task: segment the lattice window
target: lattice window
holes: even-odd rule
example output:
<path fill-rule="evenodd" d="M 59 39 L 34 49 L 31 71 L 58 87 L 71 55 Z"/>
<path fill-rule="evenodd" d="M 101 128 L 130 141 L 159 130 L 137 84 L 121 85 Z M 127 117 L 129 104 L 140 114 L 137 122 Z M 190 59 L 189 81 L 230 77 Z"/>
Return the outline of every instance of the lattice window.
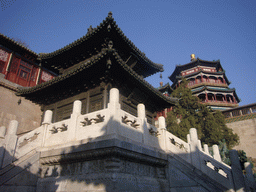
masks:
<path fill-rule="evenodd" d="M 30 76 L 30 81 L 31 81 L 35 82 L 36 80 L 37 72 L 37 68 L 34 67 L 32 70 L 31 77 Z"/>
<path fill-rule="evenodd" d="M 17 72 L 19 64 L 20 59 L 16 57 L 13 57 L 10 67 L 10 72 L 15 73 Z"/>
<path fill-rule="evenodd" d="M 70 116 L 72 112 L 73 107 L 73 103 L 68 103 L 68 104 L 58 107 L 57 106 L 56 117 L 56 122 L 64 120 L 70 118 Z"/>

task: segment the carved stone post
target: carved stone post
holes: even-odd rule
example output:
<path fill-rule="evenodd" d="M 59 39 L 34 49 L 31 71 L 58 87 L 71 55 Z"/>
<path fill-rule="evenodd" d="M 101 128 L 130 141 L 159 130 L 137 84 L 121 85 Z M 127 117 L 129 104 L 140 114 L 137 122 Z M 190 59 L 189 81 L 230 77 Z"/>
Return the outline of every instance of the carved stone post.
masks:
<path fill-rule="evenodd" d="M 0 129 L 0 142 L 2 138 L 3 139 L 4 139 L 6 132 L 6 127 L 5 126 L 1 126 Z"/>
<path fill-rule="evenodd" d="M 216 160 L 221 162 L 221 157 L 219 152 L 219 148 L 218 145 L 214 145 L 212 146 L 213 148 L 213 158 Z"/>
<path fill-rule="evenodd" d="M 121 121 L 120 111 L 119 96 L 119 90 L 116 88 L 112 88 L 110 91 L 109 102 L 108 104 L 109 116 L 110 114 L 107 127 L 107 134 L 118 134 Z"/>
<path fill-rule="evenodd" d="M 4 150 L 4 146 L 5 142 L 4 144 L 5 141 L 6 127 L 2 126 L 1 128 L 0 126 L 0 169 L 2 166 L 2 164 L 4 156 L 5 148 Z"/>
<path fill-rule="evenodd" d="M 9 125 L 6 136 L 5 137 L 5 142 L 3 146 L 5 150 L 2 164 L 2 168 L 13 162 L 14 158 L 15 151 L 17 142 L 17 135 L 16 135 L 18 127 L 18 121 L 14 120 L 12 120 Z"/>
<path fill-rule="evenodd" d="M 245 162 L 244 165 L 246 173 L 246 177 L 249 183 L 249 186 L 246 187 L 249 189 L 251 188 L 255 190 L 256 186 L 256 183 L 253 175 L 251 163 L 249 162 Z"/>
<path fill-rule="evenodd" d="M 246 191 L 245 187 L 245 183 L 243 174 L 239 159 L 238 154 L 239 153 L 235 150 L 230 150 L 230 156 L 232 172 L 233 178 L 235 189 L 235 190 L 239 192 L 243 192 Z"/>
<path fill-rule="evenodd" d="M 190 143 L 190 134 L 187 134 L 187 143 Z"/>
<path fill-rule="evenodd" d="M 75 102 L 74 100 L 73 107 L 72 115 L 75 114 L 76 114 L 80 115 L 81 113 L 82 102 L 80 100 L 76 100 Z"/>
<path fill-rule="evenodd" d="M 48 124 L 49 126 L 52 122 L 52 118 L 53 112 L 50 110 L 46 110 L 48 111 L 45 111 L 43 123 L 42 121 L 42 124 L 44 128 L 43 138 L 42 142 L 42 146 L 46 145 L 45 144 L 45 139 L 46 139 Z"/>
<path fill-rule="evenodd" d="M 147 126 L 147 122 L 146 115 L 145 105 L 143 104 L 138 104 L 137 107 L 137 115 L 140 122 L 141 129 L 142 135 L 142 143 L 149 144 L 149 130 Z"/>
<path fill-rule="evenodd" d="M 199 145 L 197 132 L 196 128 L 191 128 L 190 131 L 190 148 L 191 158 L 191 162 L 196 168 L 201 169 L 200 159 L 199 152 Z"/>
<path fill-rule="evenodd" d="M 143 104 L 138 104 L 137 108 L 137 112 L 138 118 L 145 119 L 146 118 L 145 105 Z"/>
<path fill-rule="evenodd" d="M 209 155 L 210 155 L 208 145 L 206 144 L 204 144 L 204 152 L 208 154 Z"/>
<path fill-rule="evenodd" d="M 165 118 L 162 116 L 161 115 L 158 119 L 159 123 L 159 126 L 158 131 L 160 135 L 159 137 L 159 141 L 160 147 L 164 150 L 166 150 L 166 125 Z"/>
<path fill-rule="evenodd" d="M 70 120 L 68 127 L 68 130 L 67 130 L 69 134 L 68 135 L 68 140 L 75 140 L 76 136 L 76 131 L 78 123 L 79 124 L 77 120 L 78 120 L 78 118 L 81 114 L 82 102 L 80 100 L 76 100 L 75 102 L 74 100 L 73 106 L 73 110 L 71 115 Z"/>
<path fill-rule="evenodd" d="M 201 152 L 202 150 L 201 140 L 198 140 L 198 148 Z"/>
<path fill-rule="evenodd" d="M 50 110 L 46 110 L 48 111 L 45 111 L 43 123 L 42 122 L 43 125 L 47 124 L 51 124 L 52 122 L 52 116 L 53 112 Z"/>

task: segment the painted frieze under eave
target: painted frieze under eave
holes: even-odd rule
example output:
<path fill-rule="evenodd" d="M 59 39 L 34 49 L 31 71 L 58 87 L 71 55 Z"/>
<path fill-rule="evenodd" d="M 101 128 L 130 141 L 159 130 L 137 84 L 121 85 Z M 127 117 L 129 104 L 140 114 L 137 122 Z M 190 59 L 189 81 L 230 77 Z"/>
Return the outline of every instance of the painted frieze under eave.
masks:
<path fill-rule="evenodd" d="M 220 61 L 210 61 L 202 60 L 198 58 L 196 59 L 195 59 L 189 63 L 182 65 L 176 65 L 176 67 L 174 71 L 168 78 L 173 82 L 174 82 L 177 76 L 181 76 L 181 72 L 186 70 L 191 69 L 197 66 L 214 67 L 217 71 L 223 71 L 223 69 L 220 63 Z"/>

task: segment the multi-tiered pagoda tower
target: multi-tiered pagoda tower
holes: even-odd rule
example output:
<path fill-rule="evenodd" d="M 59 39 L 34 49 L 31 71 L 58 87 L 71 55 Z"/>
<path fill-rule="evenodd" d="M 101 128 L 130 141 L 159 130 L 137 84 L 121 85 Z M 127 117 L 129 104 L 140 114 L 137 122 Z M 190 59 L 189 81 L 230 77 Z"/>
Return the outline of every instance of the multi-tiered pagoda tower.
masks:
<path fill-rule="evenodd" d="M 222 67 L 219 60 L 217 61 L 208 61 L 197 58 L 196 59 L 194 53 L 191 56 L 191 62 L 183 65 L 177 65 L 173 73 L 169 78 L 173 83 L 171 87 L 174 89 L 179 86 L 183 78 L 188 79 L 188 86 L 192 91 L 193 95 L 196 95 L 201 101 L 203 103 L 210 106 L 214 110 L 223 110 L 232 108 L 237 107 L 240 100 L 237 95 L 234 88 L 229 88 L 230 81 L 227 78 L 225 72 Z"/>

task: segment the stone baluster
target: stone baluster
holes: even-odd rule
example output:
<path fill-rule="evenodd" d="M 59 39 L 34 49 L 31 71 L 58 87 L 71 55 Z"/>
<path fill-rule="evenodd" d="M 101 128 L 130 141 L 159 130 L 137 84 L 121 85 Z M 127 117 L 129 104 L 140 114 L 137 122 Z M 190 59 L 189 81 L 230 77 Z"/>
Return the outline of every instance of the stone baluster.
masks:
<path fill-rule="evenodd" d="M 0 139 L 5 139 L 4 138 L 6 133 L 6 127 L 5 126 L 1 126 L 0 129 Z M 2 140 L 0 140 L 0 141 L 1 141 Z"/>
<path fill-rule="evenodd" d="M 187 143 L 190 143 L 190 134 L 187 134 Z"/>
<path fill-rule="evenodd" d="M 196 168 L 201 169 L 200 159 L 199 152 L 199 147 L 200 149 L 199 145 L 197 132 L 196 128 L 191 128 L 189 132 L 190 132 L 190 150 L 191 158 L 191 162 Z"/>
<path fill-rule="evenodd" d="M 246 175 L 245 175 L 247 179 L 249 182 L 249 187 L 248 185 L 247 189 L 252 188 L 255 190 L 256 186 L 256 183 L 253 175 L 251 163 L 249 162 L 245 162 L 244 165 L 246 173 Z"/>
<path fill-rule="evenodd" d="M 52 118 L 53 112 L 51 110 L 47 110 L 46 112 L 45 110 L 44 119 L 42 123 L 43 125 L 47 124 L 48 125 L 52 123 Z"/>
<path fill-rule="evenodd" d="M 144 104 L 138 104 L 137 107 L 137 114 L 138 118 L 143 119 L 147 118 L 146 117 L 145 106 Z"/>
<path fill-rule="evenodd" d="M 218 145 L 214 145 L 212 146 L 213 148 L 213 158 L 218 161 L 221 162 L 221 157 L 219 152 L 219 148 Z"/>
<path fill-rule="evenodd" d="M 137 115 L 140 122 L 142 135 L 142 143 L 149 144 L 150 140 L 149 139 L 149 130 L 147 126 L 147 121 L 146 116 L 145 105 L 143 104 L 138 104 L 137 107 Z"/>
<path fill-rule="evenodd" d="M 5 149 L 4 148 L 4 144 L 6 131 L 6 127 L 5 126 L 1 126 L 3 127 L 0 127 L 0 167 L 1 169 L 2 165 Z"/>
<path fill-rule="evenodd" d="M 14 120 L 12 120 L 9 125 L 6 136 L 5 137 L 3 148 L 4 148 L 4 154 L 2 164 L 2 168 L 8 165 L 14 161 L 14 156 L 17 143 L 17 138 L 18 138 L 16 134 L 17 133 L 18 125 L 18 121 Z"/>
<path fill-rule="evenodd" d="M 47 110 L 46 112 L 45 110 L 44 117 L 42 124 L 44 128 L 43 138 L 42 142 L 42 146 L 44 146 L 46 141 L 47 131 L 48 127 L 52 122 L 52 118 L 53 112 L 51 110 Z"/>
<path fill-rule="evenodd" d="M 209 155 L 210 155 L 208 145 L 206 144 L 204 144 L 204 152 Z"/>
<path fill-rule="evenodd" d="M 73 104 L 73 108 L 72 112 L 68 126 L 68 140 L 75 140 L 76 138 L 76 131 L 79 124 L 78 119 L 79 116 L 81 115 L 82 103 L 80 100 L 75 100 Z"/>
<path fill-rule="evenodd" d="M 233 179 L 234 183 L 235 191 L 242 192 L 246 191 L 245 187 L 245 183 L 243 174 L 239 159 L 238 152 L 235 150 L 230 150 L 230 156 L 232 172 Z"/>
<path fill-rule="evenodd" d="M 1 126 L 0 129 L 0 147 L 2 147 L 3 143 L 2 141 L 4 140 L 6 132 L 6 127 L 5 126 Z M 1 157 L 1 152 L 0 155 Z"/>
<path fill-rule="evenodd" d="M 116 88 L 112 88 L 110 91 L 108 107 L 109 113 L 108 112 L 109 118 L 109 119 L 107 127 L 107 134 L 118 134 L 121 121 L 120 111 L 119 94 L 119 90 Z"/>
<path fill-rule="evenodd" d="M 162 116 L 161 115 L 158 119 L 159 123 L 159 126 L 158 131 L 160 135 L 159 136 L 159 141 L 160 147 L 164 150 L 166 150 L 166 125 L 165 118 Z"/>
<path fill-rule="evenodd" d="M 201 152 L 202 151 L 202 147 L 201 140 L 198 140 L 198 148 Z"/>

